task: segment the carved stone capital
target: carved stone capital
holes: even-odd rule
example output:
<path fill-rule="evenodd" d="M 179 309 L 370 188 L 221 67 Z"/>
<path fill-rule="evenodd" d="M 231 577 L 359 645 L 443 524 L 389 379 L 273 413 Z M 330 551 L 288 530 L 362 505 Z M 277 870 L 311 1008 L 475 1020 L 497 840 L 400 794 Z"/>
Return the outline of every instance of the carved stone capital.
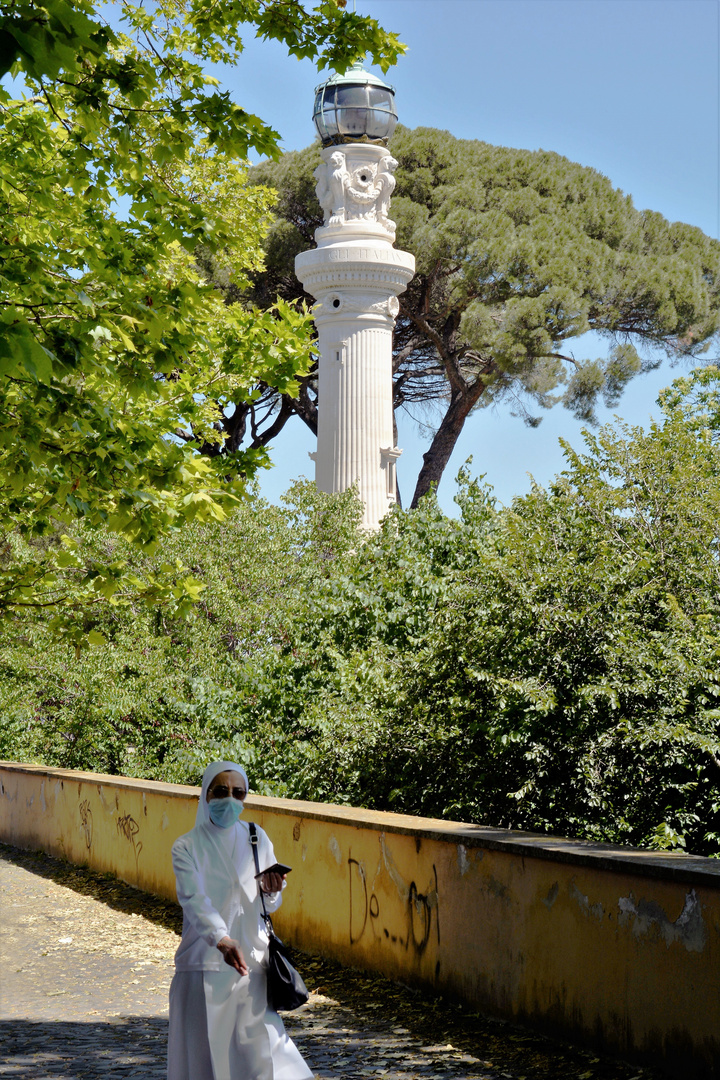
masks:
<path fill-rule="evenodd" d="M 370 232 L 394 240 L 396 224 L 388 217 L 391 197 L 396 183 L 394 175 L 397 163 L 385 147 L 368 144 L 349 144 L 343 147 L 327 147 L 322 152 L 323 162 L 315 171 L 317 196 L 324 213 L 324 228 L 317 231 L 316 237 L 319 243 L 323 242 L 324 234 L 354 223 L 370 227 Z"/>

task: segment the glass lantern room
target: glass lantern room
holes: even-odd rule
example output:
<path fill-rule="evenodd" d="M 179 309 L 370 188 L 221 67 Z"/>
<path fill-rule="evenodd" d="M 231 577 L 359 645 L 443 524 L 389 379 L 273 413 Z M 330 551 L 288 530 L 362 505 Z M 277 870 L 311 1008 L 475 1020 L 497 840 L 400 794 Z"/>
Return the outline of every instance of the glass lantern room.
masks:
<path fill-rule="evenodd" d="M 361 63 L 357 62 L 343 75 L 336 74 L 316 89 L 313 120 L 324 146 L 355 142 L 365 142 L 385 144 L 394 131 L 397 121 L 393 87 L 384 83 L 377 77 L 363 69 Z"/>

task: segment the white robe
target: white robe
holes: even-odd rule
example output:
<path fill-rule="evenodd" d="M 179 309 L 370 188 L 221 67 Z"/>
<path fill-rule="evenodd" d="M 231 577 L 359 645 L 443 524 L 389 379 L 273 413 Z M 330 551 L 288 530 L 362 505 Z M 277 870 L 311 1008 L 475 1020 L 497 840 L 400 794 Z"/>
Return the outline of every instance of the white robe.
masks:
<path fill-rule="evenodd" d="M 312 1080 L 312 1073 L 285 1031 L 280 1017 L 268 1008 L 264 963 L 269 942 L 262 918 L 260 899 L 247 823 L 241 822 L 223 830 L 206 821 L 175 841 L 172 850 L 178 897 L 183 910 L 183 933 L 175 958 L 176 972 L 171 986 L 168 1056 L 168 1080 Z M 225 935 L 239 942 L 248 967 L 248 976 L 241 976 L 225 962 L 216 945 Z M 265 832 L 258 827 L 258 856 L 261 870 L 275 862 L 273 847 Z M 266 896 L 266 909 L 275 911 L 283 899 L 280 892 Z"/>

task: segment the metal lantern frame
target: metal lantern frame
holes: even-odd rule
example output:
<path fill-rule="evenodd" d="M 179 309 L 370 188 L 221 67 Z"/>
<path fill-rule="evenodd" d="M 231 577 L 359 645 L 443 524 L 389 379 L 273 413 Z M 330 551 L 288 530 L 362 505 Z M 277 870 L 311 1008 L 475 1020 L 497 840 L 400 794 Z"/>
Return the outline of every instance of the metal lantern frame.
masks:
<path fill-rule="evenodd" d="M 386 145 L 394 130 L 397 122 L 394 88 L 371 73 L 365 71 L 360 63 L 356 63 L 343 75 L 335 75 L 316 88 L 313 115 L 313 121 L 324 146 L 361 142 Z"/>

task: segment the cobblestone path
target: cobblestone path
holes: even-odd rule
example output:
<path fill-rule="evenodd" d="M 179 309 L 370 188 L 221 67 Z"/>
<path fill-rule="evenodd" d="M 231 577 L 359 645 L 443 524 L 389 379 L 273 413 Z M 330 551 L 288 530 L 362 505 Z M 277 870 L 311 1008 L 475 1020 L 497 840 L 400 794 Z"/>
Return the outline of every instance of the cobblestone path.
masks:
<path fill-rule="evenodd" d="M 111 879 L 49 858 L 0 846 L 0 1077 L 21 1080 L 165 1080 L 167 995 L 180 920 L 179 909 Z M 289 1031 L 320 1080 L 357 1080 L 368 1076 L 395 1080 L 658 1080 L 656 1073 L 578 1050 L 482 1017 L 439 1000 L 431 1000 L 393 983 L 300 955 L 297 965 L 314 991 L 308 1005 L 284 1018 Z"/>

